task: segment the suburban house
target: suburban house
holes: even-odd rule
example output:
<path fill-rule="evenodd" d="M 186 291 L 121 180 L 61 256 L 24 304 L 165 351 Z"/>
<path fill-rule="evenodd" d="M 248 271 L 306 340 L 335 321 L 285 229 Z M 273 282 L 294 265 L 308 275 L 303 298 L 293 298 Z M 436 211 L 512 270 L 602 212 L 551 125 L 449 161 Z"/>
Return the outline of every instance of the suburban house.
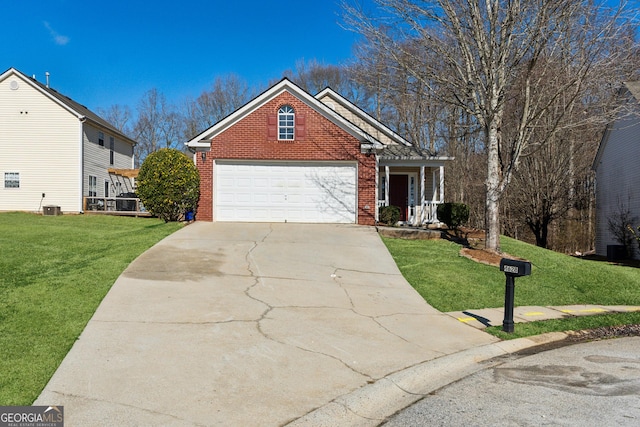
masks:
<path fill-rule="evenodd" d="M 635 230 L 640 224 L 640 82 L 626 83 L 620 94 L 622 100 L 628 108 L 624 108 L 618 119 L 608 125 L 602 139 L 593 165 L 596 175 L 596 251 L 597 255 L 606 255 L 612 258 L 619 258 L 619 254 L 612 253 L 620 245 L 609 228 L 609 219 L 619 219 L 621 214 L 627 212 Z M 636 259 L 640 254 L 636 250 Z"/>
<path fill-rule="evenodd" d="M 378 208 L 390 204 L 401 208 L 401 222 L 415 225 L 438 221 L 435 215 L 436 206 L 444 201 L 444 164 L 450 158 L 436 156 L 426 150 L 415 147 L 399 135 L 329 88 L 313 96 L 286 78 L 188 142 L 201 176 L 201 191 L 197 220 L 214 221 L 348 223 L 372 225 L 378 220 Z"/>
<path fill-rule="evenodd" d="M 87 209 L 108 209 L 106 198 L 133 191 L 133 176 L 131 172 L 134 162 L 133 149 L 135 142 L 124 135 L 103 119 L 83 106 L 43 84 L 13 68 L 0 74 L 0 171 L 3 181 L 0 191 L 0 211 L 22 211 L 39 212 L 46 206 L 55 206 L 65 213 L 79 213 Z"/>

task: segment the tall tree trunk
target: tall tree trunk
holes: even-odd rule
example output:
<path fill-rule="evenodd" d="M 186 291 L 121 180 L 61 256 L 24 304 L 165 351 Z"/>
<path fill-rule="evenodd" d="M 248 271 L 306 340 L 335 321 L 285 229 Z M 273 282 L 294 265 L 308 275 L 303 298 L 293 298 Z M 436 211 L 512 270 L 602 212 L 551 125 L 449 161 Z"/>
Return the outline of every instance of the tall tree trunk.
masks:
<path fill-rule="evenodd" d="M 499 211 L 499 201 L 501 193 L 501 184 L 499 150 L 499 127 L 496 119 L 489 124 L 487 134 L 488 152 L 486 188 L 485 216 L 486 224 L 486 231 L 485 248 L 493 251 L 500 252 L 500 234 Z"/>

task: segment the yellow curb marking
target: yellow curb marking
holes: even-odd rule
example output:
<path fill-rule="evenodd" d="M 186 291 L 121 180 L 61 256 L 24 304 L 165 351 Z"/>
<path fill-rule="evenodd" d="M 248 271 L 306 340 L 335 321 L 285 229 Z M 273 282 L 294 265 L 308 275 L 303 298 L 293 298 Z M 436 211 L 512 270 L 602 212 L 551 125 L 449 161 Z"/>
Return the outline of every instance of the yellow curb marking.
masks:
<path fill-rule="evenodd" d="M 545 314 L 542 312 L 528 312 L 523 314 L 525 315 L 523 316 L 540 316 Z"/>
<path fill-rule="evenodd" d="M 631 308 L 627 308 L 626 311 L 634 312 L 636 311 L 640 311 L 640 307 L 633 307 Z"/>
<path fill-rule="evenodd" d="M 560 311 L 566 313 L 581 312 L 604 312 L 609 311 L 604 309 L 598 308 L 593 308 L 591 309 L 572 310 L 568 309 L 566 310 L 562 310 Z"/>
<path fill-rule="evenodd" d="M 459 320 L 461 322 L 465 323 L 471 321 L 476 320 L 475 318 L 471 317 L 467 318 L 457 318 L 457 320 Z"/>

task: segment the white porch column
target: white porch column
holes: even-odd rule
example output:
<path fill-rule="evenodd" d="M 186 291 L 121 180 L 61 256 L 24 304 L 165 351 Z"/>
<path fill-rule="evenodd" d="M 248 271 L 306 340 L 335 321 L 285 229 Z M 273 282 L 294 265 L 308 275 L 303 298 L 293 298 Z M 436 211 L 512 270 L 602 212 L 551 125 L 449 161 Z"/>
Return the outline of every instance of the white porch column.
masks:
<path fill-rule="evenodd" d="M 425 167 L 423 164 L 420 168 L 420 218 L 419 225 L 423 224 L 426 220 L 425 203 Z"/>
<path fill-rule="evenodd" d="M 389 166 L 385 166 L 385 205 L 389 207 L 389 181 L 390 171 Z"/>
<path fill-rule="evenodd" d="M 444 188 L 445 190 L 444 183 L 444 165 L 443 165 L 439 167 L 440 174 L 439 172 L 440 178 L 440 202 L 443 203 L 444 203 L 445 199 L 444 194 Z"/>
<path fill-rule="evenodd" d="M 431 202 L 436 202 L 438 201 L 437 197 L 438 189 L 438 183 L 439 181 L 436 174 L 437 170 L 435 168 L 432 172 L 432 195 Z"/>

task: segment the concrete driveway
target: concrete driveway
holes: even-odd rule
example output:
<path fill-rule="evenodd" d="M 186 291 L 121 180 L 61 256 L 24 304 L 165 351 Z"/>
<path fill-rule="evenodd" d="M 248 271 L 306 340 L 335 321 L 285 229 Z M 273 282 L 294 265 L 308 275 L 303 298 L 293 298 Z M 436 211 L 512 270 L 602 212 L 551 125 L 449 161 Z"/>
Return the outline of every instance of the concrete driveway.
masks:
<path fill-rule="evenodd" d="M 332 425 L 350 425 L 348 410 L 339 404 L 341 397 L 368 390 L 378 394 L 389 377 L 443 356 L 498 341 L 492 337 L 439 312 L 427 304 L 403 278 L 374 228 L 348 225 L 195 223 L 173 234 L 137 258 L 118 279 L 35 404 L 65 406 L 65 425 L 175 425 L 276 426 L 291 423 L 302 425 L 323 424 L 327 413 L 335 415 Z M 325 410 L 323 419 L 312 416 L 333 405 L 343 410 Z"/>

